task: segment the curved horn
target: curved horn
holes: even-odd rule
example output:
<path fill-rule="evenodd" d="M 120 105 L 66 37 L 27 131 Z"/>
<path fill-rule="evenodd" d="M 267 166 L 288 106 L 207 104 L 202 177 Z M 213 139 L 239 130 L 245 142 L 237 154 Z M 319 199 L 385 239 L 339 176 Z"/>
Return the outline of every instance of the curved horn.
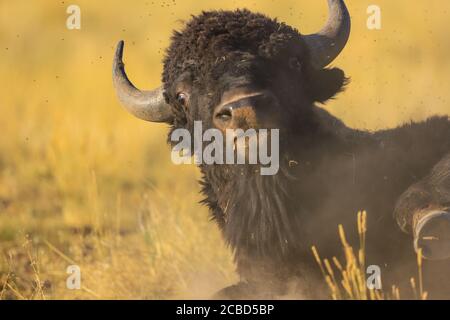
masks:
<path fill-rule="evenodd" d="M 135 116 L 143 120 L 154 122 L 171 122 L 173 115 L 170 106 L 165 101 L 162 87 L 157 88 L 149 91 L 142 91 L 136 88 L 127 77 L 122 60 L 124 43 L 123 41 L 119 41 L 116 50 L 113 62 L 113 83 L 119 100 L 128 111 Z"/>
<path fill-rule="evenodd" d="M 327 22 L 323 29 L 317 33 L 304 36 L 305 41 L 310 51 L 310 54 L 313 67 L 319 69 L 324 67 L 331 63 L 339 54 L 345 46 L 349 37 L 351 26 L 351 21 L 349 13 L 343 0 L 328 0 L 328 3 L 330 14 Z"/>

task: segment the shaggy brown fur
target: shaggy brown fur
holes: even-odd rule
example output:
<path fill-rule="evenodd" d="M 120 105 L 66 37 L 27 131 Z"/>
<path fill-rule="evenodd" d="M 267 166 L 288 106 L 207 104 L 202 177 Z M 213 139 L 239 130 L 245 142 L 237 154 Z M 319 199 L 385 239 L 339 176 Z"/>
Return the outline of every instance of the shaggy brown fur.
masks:
<path fill-rule="evenodd" d="M 366 132 L 348 128 L 342 122 L 314 104 L 328 100 L 341 91 L 347 81 L 341 69 L 314 70 L 309 62 L 308 51 L 298 31 L 278 21 L 244 10 L 206 12 L 192 18 L 181 32 L 175 32 L 164 62 L 163 80 L 167 102 L 172 106 L 175 118 L 172 128 L 185 128 L 192 130 L 194 120 L 201 120 L 205 129 L 212 127 L 212 112 L 224 91 L 242 85 L 251 85 L 260 88 L 270 88 L 278 100 L 279 109 L 269 111 L 271 116 L 277 115 L 277 124 L 280 129 L 280 172 L 274 176 L 260 176 L 253 167 L 242 165 L 221 165 L 201 166 L 204 203 L 208 205 L 227 242 L 234 251 L 242 282 L 221 292 L 220 297 L 273 297 L 287 293 L 287 283 L 294 279 L 299 285 L 297 289 L 311 297 L 324 295 L 318 289 L 318 270 L 310 252 L 310 245 L 315 244 L 325 256 L 338 255 L 341 251 L 336 232 L 339 222 L 349 231 L 354 230 L 357 210 L 368 210 L 368 262 L 381 266 L 386 283 L 392 278 L 408 281 L 416 272 L 415 255 L 411 236 L 402 232 L 393 217 L 396 201 L 408 188 L 428 175 L 432 169 L 450 150 L 450 123 L 448 117 L 435 117 L 420 123 L 410 123 L 394 129 L 376 132 Z M 448 274 L 449 262 L 427 262 L 427 286 L 433 297 L 450 297 L 450 288 L 441 284 L 450 282 Z M 177 102 L 176 95 L 180 84 L 190 89 L 189 107 L 185 108 Z M 357 240 L 353 232 L 349 238 Z"/>

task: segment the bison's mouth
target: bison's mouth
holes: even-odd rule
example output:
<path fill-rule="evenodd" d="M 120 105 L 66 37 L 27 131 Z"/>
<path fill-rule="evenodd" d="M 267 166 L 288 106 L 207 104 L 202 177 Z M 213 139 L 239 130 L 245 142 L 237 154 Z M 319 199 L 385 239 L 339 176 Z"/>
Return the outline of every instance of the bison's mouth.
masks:
<path fill-rule="evenodd" d="M 259 138 L 258 133 L 254 132 L 246 135 L 244 134 L 235 134 L 233 140 L 233 147 L 234 157 L 237 159 L 244 159 L 245 164 L 257 164 L 251 162 L 252 157 L 256 157 L 254 153 L 258 153 L 258 150 L 254 150 L 256 149 L 250 144 L 255 143 L 259 146 Z M 237 164 L 241 164 L 238 160 Z"/>
<path fill-rule="evenodd" d="M 262 147 L 269 151 L 271 150 L 271 141 L 272 129 L 248 129 L 245 131 L 241 130 L 229 131 L 232 136 L 233 144 L 233 151 L 238 152 L 244 151 L 248 154 L 250 152 L 258 152 L 261 147 Z"/>
<path fill-rule="evenodd" d="M 246 133 L 242 131 L 239 131 L 233 134 L 233 151 L 238 152 L 242 149 L 246 151 L 250 150 L 250 144 L 253 140 L 254 141 L 259 144 L 260 140 L 259 138 L 259 134 L 256 130 L 252 129 Z"/>
<path fill-rule="evenodd" d="M 239 131 L 234 131 L 233 144 L 233 154 L 236 158 L 236 164 L 245 164 L 262 169 L 255 172 L 260 172 L 265 175 L 262 171 L 269 172 L 267 168 L 277 168 L 274 170 L 270 170 L 270 175 L 278 173 L 279 163 L 279 138 L 277 129 L 270 129 L 272 130 L 262 129 L 258 130 L 250 129 L 245 132 L 241 130 Z"/>

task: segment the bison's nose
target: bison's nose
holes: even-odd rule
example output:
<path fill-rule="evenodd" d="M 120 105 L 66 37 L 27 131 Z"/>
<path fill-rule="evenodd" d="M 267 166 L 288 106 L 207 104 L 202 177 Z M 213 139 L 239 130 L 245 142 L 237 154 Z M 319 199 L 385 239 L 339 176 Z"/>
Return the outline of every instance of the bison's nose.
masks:
<path fill-rule="evenodd" d="M 264 93 L 254 93 L 256 94 L 249 95 L 236 99 L 222 103 L 216 108 L 213 116 L 213 120 L 216 127 L 223 131 L 227 129 L 242 129 L 257 128 L 260 126 L 257 119 L 256 108 L 261 109 L 260 105 L 264 103 Z"/>

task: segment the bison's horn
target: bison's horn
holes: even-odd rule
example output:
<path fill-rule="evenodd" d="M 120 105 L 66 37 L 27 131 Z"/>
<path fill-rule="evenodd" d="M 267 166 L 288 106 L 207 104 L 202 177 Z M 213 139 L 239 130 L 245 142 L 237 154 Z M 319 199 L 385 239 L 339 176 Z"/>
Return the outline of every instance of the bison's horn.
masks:
<path fill-rule="evenodd" d="M 124 65 L 122 61 L 124 42 L 120 41 L 117 46 L 113 63 L 113 81 L 116 92 L 120 101 L 123 105 L 130 113 L 139 118 L 147 121 L 158 122 L 171 122 L 173 115 L 170 106 L 165 101 L 163 94 L 163 90 L 161 87 L 150 91 L 141 91 L 134 86 L 128 78 L 125 72 Z"/>
<path fill-rule="evenodd" d="M 351 26 L 350 15 L 343 0 L 328 0 L 328 4 L 330 13 L 328 20 L 324 28 L 317 33 L 305 36 L 304 38 L 309 49 L 313 67 L 319 69 L 324 67 L 331 63 L 339 54 L 345 46 L 349 37 Z"/>

